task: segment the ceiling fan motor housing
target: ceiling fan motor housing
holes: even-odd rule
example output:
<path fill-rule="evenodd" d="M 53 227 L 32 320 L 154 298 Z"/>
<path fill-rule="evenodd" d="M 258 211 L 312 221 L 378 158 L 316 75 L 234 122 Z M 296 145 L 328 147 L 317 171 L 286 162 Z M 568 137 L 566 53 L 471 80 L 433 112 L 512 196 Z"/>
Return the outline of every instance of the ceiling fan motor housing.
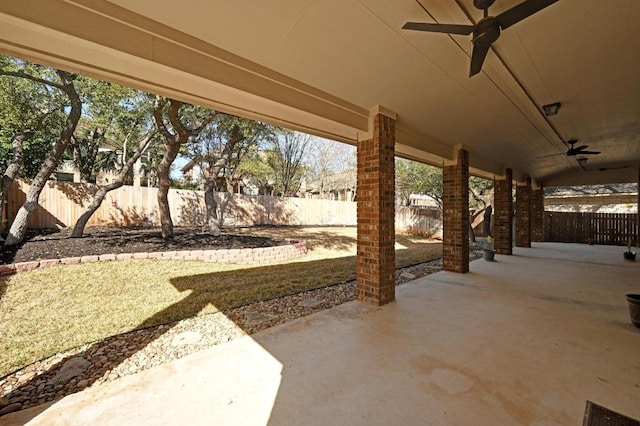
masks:
<path fill-rule="evenodd" d="M 478 22 L 476 28 L 473 32 L 473 43 L 476 44 L 486 45 L 490 45 L 498 39 L 500 35 L 500 26 L 497 20 L 493 17 L 487 17 Z"/>
<path fill-rule="evenodd" d="M 494 0 L 473 0 L 473 3 L 476 8 L 483 10 L 488 8 L 496 1 Z"/>

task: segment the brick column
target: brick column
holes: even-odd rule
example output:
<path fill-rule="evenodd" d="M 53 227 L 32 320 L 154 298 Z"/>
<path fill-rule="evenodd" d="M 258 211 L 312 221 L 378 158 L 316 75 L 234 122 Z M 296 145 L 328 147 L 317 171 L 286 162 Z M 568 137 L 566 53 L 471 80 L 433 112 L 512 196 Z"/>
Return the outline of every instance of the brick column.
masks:
<path fill-rule="evenodd" d="M 512 169 L 506 169 L 504 179 L 495 179 L 494 188 L 494 204 L 493 208 L 494 218 L 493 233 L 494 239 L 494 247 L 497 254 L 512 255 L 513 237 L 513 198 L 512 194 L 513 184 L 513 173 Z"/>
<path fill-rule="evenodd" d="M 395 173 L 394 163 L 395 151 L 395 119 L 379 113 L 374 116 L 373 139 L 358 142 L 357 151 L 357 296 L 358 300 L 377 305 L 382 305 L 393 301 L 395 297 Z"/>
<path fill-rule="evenodd" d="M 518 185 L 516 188 L 516 246 L 521 247 L 531 247 L 531 178 L 527 178 L 525 185 Z"/>
<path fill-rule="evenodd" d="M 443 269 L 464 274 L 469 271 L 469 235 L 468 231 L 469 209 L 469 195 L 468 191 L 469 185 L 469 152 L 461 148 L 457 152 L 456 164 L 443 167 Z"/>
<path fill-rule="evenodd" d="M 532 189 L 531 194 L 531 242 L 540 242 L 544 241 L 544 189 L 541 184 L 538 189 Z"/>

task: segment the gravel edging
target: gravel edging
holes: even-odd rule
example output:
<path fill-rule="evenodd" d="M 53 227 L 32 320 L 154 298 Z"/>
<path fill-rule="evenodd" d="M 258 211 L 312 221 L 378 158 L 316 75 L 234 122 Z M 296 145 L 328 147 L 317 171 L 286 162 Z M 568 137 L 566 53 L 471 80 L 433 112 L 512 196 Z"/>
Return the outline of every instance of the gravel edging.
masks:
<path fill-rule="evenodd" d="M 351 301 L 356 300 L 356 281 L 343 283 L 236 308 L 228 311 L 186 319 L 175 323 L 148 328 L 110 337 L 106 339 L 66 351 L 27 366 L 0 379 L 0 416 L 16 411 L 58 399 L 88 387 L 95 386 L 157 366 L 234 339 L 244 335 L 250 335 L 270 327 Z M 442 270 L 442 258 L 396 270 L 396 286 L 413 280 Z M 481 251 L 473 245 L 469 260 L 474 260 L 482 257 Z"/>

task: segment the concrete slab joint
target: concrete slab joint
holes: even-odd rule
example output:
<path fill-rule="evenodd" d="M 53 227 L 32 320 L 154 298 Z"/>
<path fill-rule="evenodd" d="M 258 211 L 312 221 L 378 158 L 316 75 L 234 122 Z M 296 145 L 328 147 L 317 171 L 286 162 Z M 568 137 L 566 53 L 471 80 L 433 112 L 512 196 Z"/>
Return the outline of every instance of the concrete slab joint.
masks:
<path fill-rule="evenodd" d="M 373 116 L 372 130 L 373 138 L 358 142 L 357 149 L 357 195 L 357 294 L 358 300 L 377 305 L 389 303 L 395 299 L 395 254 L 394 250 L 395 234 L 394 224 L 395 212 L 395 170 L 394 166 L 395 150 L 395 119 L 386 114 L 378 113 Z"/>

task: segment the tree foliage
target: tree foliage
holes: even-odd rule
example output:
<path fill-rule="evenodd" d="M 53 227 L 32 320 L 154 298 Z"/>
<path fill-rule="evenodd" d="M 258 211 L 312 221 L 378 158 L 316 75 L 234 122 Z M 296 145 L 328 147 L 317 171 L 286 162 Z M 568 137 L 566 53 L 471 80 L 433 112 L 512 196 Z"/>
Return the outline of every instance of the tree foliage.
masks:
<path fill-rule="evenodd" d="M 269 143 L 281 131 L 277 127 L 257 121 L 220 113 L 216 115 L 214 120 L 192 143 L 188 145 L 186 157 L 198 165 L 200 176 L 193 176 L 193 180 L 198 183 L 204 183 L 208 181 L 215 181 L 215 190 L 232 192 L 234 180 L 243 176 L 244 172 L 243 166 L 247 158 L 258 151 L 259 147 Z"/>
<path fill-rule="evenodd" d="M 321 198 L 324 198 L 325 186 L 331 176 L 351 170 L 356 170 L 357 164 L 357 160 L 356 147 L 342 143 L 321 138 L 312 138 L 308 147 L 305 156 L 307 168 L 307 179 L 308 183 L 315 182 Z"/>
<path fill-rule="evenodd" d="M 25 198 L 25 202 L 18 211 L 9 231 L 5 245 L 12 246 L 21 242 L 26 232 L 28 216 L 37 208 L 40 194 L 50 176 L 57 166 L 72 137 L 82 113 L 82 100 L 75 86 L 77 77 L 76 75 L 60 70 L 42 67 L 33 71 L 41 71 L 38 73 L 22 70 L 1 69 L 0 75 L 26 80 L 42 84 L 53 91 L 61 91 L 68 102 L 68 106 L 65 105 L 66 118 L 60 132 L 52 143 L 51 148 L 40 169 L 33 179 Z"/>
<path fill-rule="evenodd" d="M 270 149 L 267 152 L 267 163 L 273 172 L 274 176 L 274 186 L 277 194 L 285 196 L 295 196 L 298 192 L 307 169 L 303 161 L 306 150 L 312 136 L 303 133 L 286 131 L 272 141 Z"/>
<path fill-rule="evenodd" d="M 396 192 L 402 203 L 403 204 L 409 205 L 409 196 L 412 194 L 420 194 L 429 196 L 435 200 L 442 210 L 443 178 L 442 168 L 437 167 L 404 159 L 396 159 Z M 471 176 L 469 180 L 469 189 L 471 197 L 471 207 L 476 207 L 479 203 L 481 208 L 485 208 L 487 204 L 486 198 L 493 186 L 493 182 L 489 180 L 475 176 Z"/>
<path fill-rule="evenodd" d="M 420 194 L 429 196 L 435 200 L 440 208 L 442 208 L 442 193 L 443 189 L 442 174 L 442 169 L 437 167 L 404 159 L 396 159 L 396 193 L 402 204 L 409 205 L 410 201 L 410 194 Z"/>
<path fill-rule="evenodd" d="M 62 91 L 43 83 L 45 81 L 54 81 L 58 78 L 53 69 L 13 58 L 0 55 L 0 170 L 5 170 L 12 159 L 12 151 L 11 142 L 17 133 L 28 131 L 32 132 L 31 136 L 22 143 L 24 160 L 20 172 L 23 177 L 32 178 L 36 175 L 49 152 L 52 142 L 61 131 L 66 118 L 65 108 L 69 108 L 69 101 Z M 42 81 L 26 78 L 24 76 L 31 76 Z"/>

